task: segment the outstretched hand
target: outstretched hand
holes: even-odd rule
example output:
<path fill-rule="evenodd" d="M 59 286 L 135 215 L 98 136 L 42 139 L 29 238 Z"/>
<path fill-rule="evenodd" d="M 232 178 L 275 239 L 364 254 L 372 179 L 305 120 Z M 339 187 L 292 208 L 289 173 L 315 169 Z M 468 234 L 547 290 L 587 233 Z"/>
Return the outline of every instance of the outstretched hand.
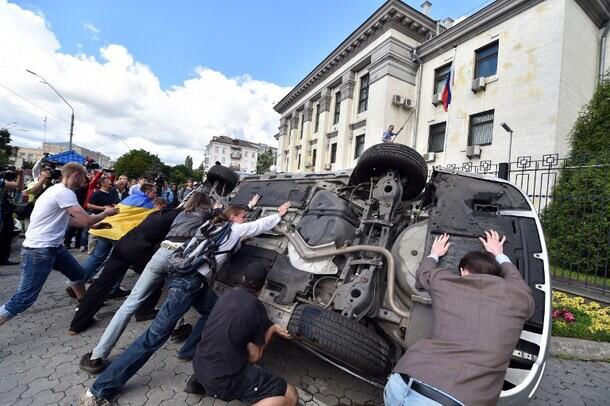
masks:
<path fill-rule="evenodd" d="M 494 230 L 488 230 L 490 231 L 485 231 L 486 239 L 480 238 L 479 239 L 483 245 L 486 250 L 493 255 L 496 256 L 503 254 L 503 245 L 506 240 L 506 236 L 502 236 L 501 240 L 499 234 Z"/>
<path fill-rule="evenodd" d="M 251 208 L 255 207 L 258 202 L 260 198 L 260 195 L 258 194 L 254 194 L 254 196 L 249 200 L 248 204 L 249 208 Z"/>
<path fill-rule="evenodd" d="M 440 258 L 446 254 L 448 250 L 451 245 L 448 241 L 449 241 L 449 235 L 445 233 L 444 234 L 435 238 L 431 248 L 431 254 L 436 256 Z"/>
<path fill-rule="evenodd" d="M 291 205 L 290 202 L 285 202 L 285 203 L 278 207 L 278 214 L 282 217 L 285 215 Z"/>

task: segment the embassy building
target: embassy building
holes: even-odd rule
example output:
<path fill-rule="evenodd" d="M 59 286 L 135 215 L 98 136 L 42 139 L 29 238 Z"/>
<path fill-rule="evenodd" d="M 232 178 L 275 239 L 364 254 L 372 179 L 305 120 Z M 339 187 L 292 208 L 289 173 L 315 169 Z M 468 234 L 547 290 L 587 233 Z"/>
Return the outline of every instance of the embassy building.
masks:
<path fill-rule="evenodd" d="M 610 16 L 610 0 L 497 0 L 466 18 L 434 20 L 428 16 L 431 3 L 426 0 L 419 11 L 398 0 L 388 0 L 273 107 L 281 114 L 277 164 L 282 172 L 317 172 L 353 168 L 360 154 L 371 145 L 381 142 L 382 133 L 392 123 L 396 130 L 405 125 L 395 141 L 415 148 L 431 166 L 470 162 L 475 165 L 482 161 L 505 162 L 524 155 L 538 160 L 545 154 L 567 155 L 569 132 L 580 111 L 591 97 L 603 73 L 609 68 L 610 47 L 607 38 Z M 452 101 L 445 112 L 441 96 L 450 71 Z"/>

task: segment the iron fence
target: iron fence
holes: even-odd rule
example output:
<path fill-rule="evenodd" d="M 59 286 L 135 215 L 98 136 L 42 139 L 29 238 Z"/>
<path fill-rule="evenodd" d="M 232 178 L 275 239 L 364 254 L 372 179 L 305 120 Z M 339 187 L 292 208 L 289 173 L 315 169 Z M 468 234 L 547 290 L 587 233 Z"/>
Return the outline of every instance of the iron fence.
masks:
<path fill-rule="evenodd" d="M 551 264 L 551 271 L 554 279 L 568 285 L 590 289 L 610 300 L 610 272 L 609 268 L 610 234 L 610 164 L 596 162 L 584 159 L 561 158 L 556 154 L 548 154 L 539 159 L 534 159 L 530 156 L 520 156 L 512 163 L 495 163 L 489 160 L 446 165 L 445 168 L 480 174 L 487 174 L 505 178 L 518 187 L 530 198 L 542 222 Z"/>

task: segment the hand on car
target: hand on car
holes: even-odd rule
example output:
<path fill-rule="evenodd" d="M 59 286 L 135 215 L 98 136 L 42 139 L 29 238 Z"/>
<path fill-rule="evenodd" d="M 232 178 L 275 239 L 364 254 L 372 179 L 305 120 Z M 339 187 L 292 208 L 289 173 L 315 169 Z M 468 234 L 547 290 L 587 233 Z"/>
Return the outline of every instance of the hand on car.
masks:
<path fill-rule="evenodd" d="M 490 231 L 485 231 L 486 239 L 480 238 L 479 239 L 483 245 L 486 250 L 490 253 L 495 256 L 502 255 L 503 253 L 503 245 L 506 240 L 506 236 L 502 236 L 501 240 L 499 234 L 494 230 L 488 230 Z"/>
<path fill-rule="evenodd" d="M 279 206 L 278 209 L 278 214 L 282 217 L 285 215 L 291 205 L 290 202 L 286 202 Z"/>
<path fill-rule="evenodd" d="M 431 254 L 436 256 L 440 258 L 446 254 L 448 250 L 451 245 L 448 241 L 449 239 L 449 235 L 445 233 L 444 234 L 435 238 L 431 248 Z"/>
<path fill-rule="evenodd" d="M 292 337 L 288 331 L 284 328 L 281 326 L 277 324 L 275 324 L 273 325 L 274 333 L 282 337 L 287 339 L 291 339 Z"/>
<path fill-rule="evenodd" d="M 248 203 L 249 208 L 251 209 L 256 206 L 261 196 L 259 194 L 255 194 L 250 200 Z"/>

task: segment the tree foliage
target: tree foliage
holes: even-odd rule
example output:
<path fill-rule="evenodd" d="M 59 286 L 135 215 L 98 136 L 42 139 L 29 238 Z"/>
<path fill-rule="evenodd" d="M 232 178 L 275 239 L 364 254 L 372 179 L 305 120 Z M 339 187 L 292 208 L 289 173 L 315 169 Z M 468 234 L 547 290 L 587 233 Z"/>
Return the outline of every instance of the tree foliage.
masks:
<path fill-rule="evenodd" d="M 193 159 L 191 156 L 187 155 L 185 159 L 184 167 L 185 166 L 190 171 L 194 170 L 193 169 Z"/>
<path fill-rule="evenodd" d="M 115 169 L 118 174 L 124 174 L 131 178 L 137 178 L 143 176 L 149 176 L 153 177 L 160 173 L 169 174 L 169 168 L 160 160 L 158 156 L 150 153 L 142 149 L 132 150 L 118 158 L 115 165 Z"/>
<path fill-rule="evenodd" d="M 11 153 L 12 147 L 9 145 L 11 141 L 10 132 L 5 127 L 0 130 L 0 165 L 7 165 L 9 162 L 9 157 Z"/>
<path fill-rule="evenodd" d="M 257 160 L 256 173 L 261 174 L 267 172 L 274 163 L 275 158 L 273 153 L 271 149 L 269 149 L 258 156 Z"/>
<path fill-rule="evenodd" d="M 598 88 L 590 101 L 585 107 L 576 121 L 570 135 L 571 151 L 569 158 L 566 162 L 553 192 L 553 200 L 541 216 L 551 260 L 554 265 L 570 271 L 603 274 L 607 271 L 610 228 L 610 82 L 607 78 Z"/>

